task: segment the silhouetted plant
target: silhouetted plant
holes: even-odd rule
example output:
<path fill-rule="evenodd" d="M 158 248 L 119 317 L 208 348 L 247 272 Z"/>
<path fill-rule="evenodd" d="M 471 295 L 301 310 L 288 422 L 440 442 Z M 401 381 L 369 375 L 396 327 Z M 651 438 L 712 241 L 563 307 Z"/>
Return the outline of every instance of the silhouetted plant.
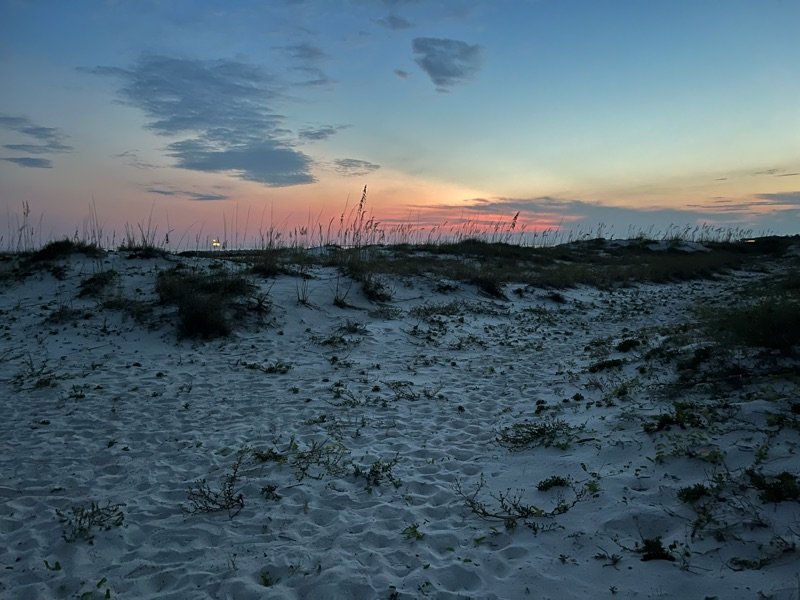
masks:
<path fill-rule="evenodd" d="M 253 288 L 244 276 L 220 269 L 208 272 L 188 272 L 179 266 L 167 271 L 159 272 L 156 282 L 156 291 L 162 303 L 177 305 L 180 322 L 179 331 L 182 336 L 208 338 L 227 336 L 231 331 L 231 324 L 228 317 L 229 303 L 232 299 L 246 294 Z"/>
<path fill-rule="evenodd" d="M 63 536 L 66 542 L 71 542 L 81 539 L 91 542 L 94 536 L 93 529 L 107 530 L 123 524 L 124 516 L 122 509 L 123 504 L 113 504 L 109 502 L 104 506 L 92 501 L 88 506 L 77 505 L 66 511 L 55 510 L 63 526 Z"/>

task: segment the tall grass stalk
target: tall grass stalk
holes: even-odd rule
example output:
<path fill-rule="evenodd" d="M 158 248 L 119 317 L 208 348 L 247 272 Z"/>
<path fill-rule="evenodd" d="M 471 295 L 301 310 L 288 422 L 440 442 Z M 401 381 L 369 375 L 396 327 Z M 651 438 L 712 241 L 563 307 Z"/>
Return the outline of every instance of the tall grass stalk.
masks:
<path fill-rule="evenodd" d="M 759 236 L 749 229 L 708 224 L 667 225 L 663 228 L 630 228 L 620 237 L 613 227 L 601 222 L 594 226 L 561 222 L 544 228 L 531 228 L 522 221 L 522 215 L 518 212 L 509 218 L 459 218 L 438 223 L 427 223 L 411 216 L 401 221 L 382 221 L 370 210 L 366 185 L 354 206 L 347 200 L 342 212 L 325 220 L 322 213 L 315 215 L 309 213 L 304 225 L 290 226 L 287 218 L 276 222 L 273 206 L 263 208 L 257 228 L 251 226 L 252 210 L 249 206 L 243 220 L 236 204 L 232 214 L 222 213 L 222 236 L 213 236 L 225 250 L 306 249 L 317 247 L 333 247 L 341 249 L 356 249 L 355 257 L 366 261 L 376 247 L 388 245 L 429 246 L 445 246 L 472 240 L 493 244 L 505 244 L 523 247 L 546 248 L 600 238 L 610 240 L 617 238 L 647 242 L 669 242 L 726 243 Z M 163 251 L 181 251 L 188 240 L 194 239 L 194 251 L 212 250 L 212 235 L 204 234 L 205 224 L 201 223 L 197 232 L 192 225 L 183 232 L 175 246 L 171 242 L 172 229 L 167 222 L 167 231 L 160 236 L 158 226 L 153 219 L 153 206 L 146 220 L 135 225 L 125 224 L 122 236 L 106 232 L 99 218 L 94 200 L 80 234 L 76 231 L 74 237 L 110 250 L 120 240 L 119 249 L 154 248 Z M 7 234 L 0 238 L 0 246 L 11 252 L 28 252 L 42 246 L 42 215 L 34 225 L 29 204 L 24 201 L 21 214 L 7 213 Z"/>

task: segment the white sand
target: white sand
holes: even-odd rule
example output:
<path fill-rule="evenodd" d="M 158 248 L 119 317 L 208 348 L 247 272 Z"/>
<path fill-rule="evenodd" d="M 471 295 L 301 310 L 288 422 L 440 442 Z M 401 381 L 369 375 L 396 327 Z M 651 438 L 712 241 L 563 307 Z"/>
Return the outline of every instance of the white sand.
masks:
<path fill-rule="evenodd" d="M 93 300 L 77 298 L 79 283 L 93 273 L 113 267 L 122 274 L 122 293 L 153 303 L 156 272 L 177 262 L 208 266 L 204 259 L 132 260 L 114 252 L 99 261 L 72 256 L 63 282 L 44 272 L 15 283 L 5 282 L 0 293 L 0 372 L 2 403 L 0 430 L 0 595 L 4 598 L 454 598 L 799 598 L 800 562 L 794 549 L 800 529 L 799 502 L 762 503 L 754 490 L 727 491 L 712 511 L 717 521 L 692 534 L 696 511 L 676 498 L 677 490 L 725 472 L 730 480 L 747 480 L 743 469 L 753 465 L 765 473 L 798 472 L 798 428 L 767 426 L 767 414 L 785 414 L 798 398 L 798 378 L 751 382 L 738 389 L 671 388 L 678 376 L 674 365 L 704 344 L 699 330 L 679 327 L 694 320 L 689 308 L 716 300 L 763 273 L 740 273 L 712 281 L 637 286 L 611 292 L 586 289 L 564 291 L 565 304 L 545 298 L 547 291 L 529 289 L 520 297 L 507 285 L 508 302 L 487 299 L 466 283 L 449 293 L 436 292 L 436 279 L 393 280 L 395 319 L 376 314 L 354 285 L 348 299 L 356 308 L 335 308 L 336 271 L 314 268 L 308 289 L 313 307 L 297 304 L 298 278 L 254 279 L 275 304 L 262 323 L 248 316 L 228 339 L 200 342 L 176 340 L 174 309 L 158 306 L 150 328 Z M 497 494 L 507 492 L 547 511 L 576 497 L 570 487 L 538 492 L 537 483 L 553 474 L 571 478 L 577 491 L 596 481 L 598 488 L 559 516 L 521 519 L 513 530 L 471 512 L 457 489 L 469 494 L 486 479 L 476 499 L 498 512 Z M 559 419 L 580 427 L 568 448 L 533 447 L 514 452 L 496 442 L 502 429 L 525 420 Z M 187 514 L 188 490 L 204 477 L 215 492 L 240 456 L 235 492 L 244 498 L 242 511 Z M 94 539 L 67 541 L 59 515 L 92 502 L 122 504 L 123 525 L 90 529 Z M 673 399 L 721 405 L 706 427 L 644 432 L 643 425 L 671 408 Z M 642 561 L 636 545 L 659 535 L 675 560 Z M 427 320 L 409 313 L 415 306 L 459 302 L 457 313 Z M 331 464 L 312 463 L 304 478 L 297 463 L 316 443 Z M 86 313 L 61 323 L 49 323 L 46 317 L 66 306 Z M 606 358 L 621 358 L 625 365 L 592 373 L 588 367 Z M 630 337 L 642 344 L 623 354 L 615 346 Z M 264 372 L 280 363 L 292 366 L 285 374 Z M 287 462 L 268 460 L 271 449 Z M 363 475 L 374 465 L 374 482 Z M 270 485 L 277 497 L 261 494 Z"/>

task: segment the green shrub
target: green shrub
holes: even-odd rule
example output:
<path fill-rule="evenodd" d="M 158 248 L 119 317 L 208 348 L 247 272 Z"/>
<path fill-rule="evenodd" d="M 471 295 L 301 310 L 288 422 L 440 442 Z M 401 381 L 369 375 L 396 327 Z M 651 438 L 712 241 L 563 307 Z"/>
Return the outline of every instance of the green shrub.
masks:
<path fill-rule="evenodd" d="M 637 543 L 636 550 L 641 556 L 641 561 L 661 560 L 674 561 L 675 557 L 664 547 L 660 536 L 653 538 L 649 538 L 643 539 L 641 544 Z"/>
<path fill-rule="evenodd" d="M 97 273 L 84 280 L 80 284 L 79 297 L 90 297 L 95 298 L 101 296 L 107 287 L 118 278 L 119 275 L 114 269 Z"/>
<path fill-rule="evenodd" d="M 566 487 L 570 486 L 571 482 L 570 478 L 556 475 L 555 475 L 540 481 L 537 485 L 537 490 L 542 491 L 546 491 L 556 487 Z"/>
<path fill-rule="evenodd" d="M 279 261 L 279 255 L 278 251 L 272 250 L 265 250 L 258 253 L 252 260 L 250 269 L 252 273 L 263 277 L 270 278 L 281 274 L 286 271 Z"/>
<path fill-rule="evenodd" d="M 367 298 L 374 302 L 389 302 L 392 298 L 392 292 L 384 280 L 372 274 L 368 273 L 361 277 L 362 287 L 362 291 Z"/>
<path fill-rule="evenodd" d="M 702 498 L 711 494 L 711 490 L 703 484 L 695 484 L 693 485 L 684 487 L 679 489 L 677 493 L 678 499 L 685 503 L 693 504 Z"/>
<path fill-rule="evenodd" d="M 550 418 L 533 423 L 527 421 L 515 423 L 501 430 L 496 437 L 497 443 L 514 451 L 520 451 L 532 447 L 555 447 L 561 449 L 567 449 L 577 438 L 577 433 L 584 431 L 584 426 L 572 426 L 562 419 Z"/>
<path fill-rule="evenodd" d="M 497 277 L 487 273 L 482 273 L 472 278 L 472 283 L 477 286 L 480 292 L 492 298 L 507 300 L 507 298 L 503 290 L 503 282 Z"/>
<path fill-rule="evenodd" d="M 766 298 L 750 306 L 731 309 L 722 315 L 719 324 L 723 332 L 731 336 L 735 342 L 748 346 L 753 346 L 777 350 L 784 354 L 789 354 L 796 345 L 800 344 L 800 300 L 789 296 Z"/>
<path fill-rule="evenodd" d="M 596 373 L 600 371 L 619 368 L 624 364 L 624 361 L 620 359 L 606 359 L 593 364 L 588 367 L 588 371 L 591 373 Z"/>
<path fill-rule="evenodd" d="M 232 331 L 228 315 L 230 301 L 249 292 L 253 286 L 242 275 L 222 270 L 207 272 L 188 272 L 179 266 L 158 274 L 156 282 L 156 291 L 162 303 L 177 305 L 180 320 L 179 331 L 182 336 L 208 338 L 227 336 Z"/>
<path fill-rule="evenodd" d="M 748 475 L 753 486 L 757 488 L 760 492 L 759 496 L 762 502 L 769 503 L 779 503 L 784 501 L 800 499 L 800 484 L 797 477 L 793 474 L 785 471 L 775 476 L 766 476 L 751 470 Z"/>

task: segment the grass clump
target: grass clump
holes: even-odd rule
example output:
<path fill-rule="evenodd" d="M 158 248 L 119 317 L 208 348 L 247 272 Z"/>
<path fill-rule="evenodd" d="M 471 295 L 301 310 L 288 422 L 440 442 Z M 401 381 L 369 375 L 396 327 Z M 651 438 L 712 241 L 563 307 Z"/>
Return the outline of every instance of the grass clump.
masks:
<path fill-rule="evenodd" d="M 420 531 L 418 523 L 412 523 L 403 529 L 401 532 L 405 539 L 412 541 L 418 541 L 424 539 L 424 533 Z"/>
<path fill-rule="evenodd" d="M 732 306 L 716 308 L 713 313 L 706 314 L 706 325 L 709 332 L 722 342 L 731 342 L 737 345 L 775 350 L 785 355 L 791 355 L 800 342 L 800 274 L 794 273 L 765 282 L 761 282 L 757 288 L 743 290 L 741 301 Z"/>
<path fill-rule="evenodd" d="M 79 241 L 67 239 L 54 241 L 47 244 L 40 249 L 32 254 L 29 259 L 32 263 L 46 262 L 66 258 L 73 254 L 83 254 L 90 257 L 97 257 L 102 256 L 103 252 L 96 244 Z"/>
<path fill-rule="evenodd" d="M 251 259 L 250 270 L 253 274 L 268 278 L 272 278 L 284 273 L 285 269 L 279 259 L 279 251 L 270 249 L 268 250 L 260 251 Z"/>
<path fill-rule="evenodd" d="M 784 354 L 790 354 L 800 342 L 800 296 L 794 298 L 785 296 L 776 298 L 766 298 L 750 306 L 731 309 L 721 315 L 721 329 L 739 344 L 777 350 Z"/>
<path fill-rule="evenodd" d="M 793 500 L 800 500 L 800 484 L 796 475 L 786 471 L 774 476 L 769 476 L 753 471 L 749 471 L 748 474 L 751 484 L 760 491 L 759 497 L 763 503 L 778 503 Z"/>
<path fill-rule="evenodd" d="M 165 257 L 169 252 L 162 246 L 160 247 L 156 245 L 157 226 L 152 225 L 152 213 L 146 223 L 138 223 L 136 230 L 129 224 L 125 223 L 125 234 L 123 243 L 119 246 L 119 250 L 127 253 L 129 258 L 142 258 L 147 259 Z M 169 231 L 164 236 L 164 245 L 169 244 Z"/>
<path fill-rule="evenodd" d="M 377 302 L 390 302 L 393 296 L 392 292 L 387 283 L 380 277 L 371 273 L 367 273 L 361 277 L 362 292 L 370 301 Z"/>
<path fill-rule="evenodd" d="M 124 517 L 121 504 L 113 504 L 109 502 L 104 506 L 92 501 L 89 506 L 78 505 L 73 507 L 68 511 L 55 510 L 57 515 L 63 526 L 63 531 L 62 535 L 65 541 L 72 542 L 81 539 L 91 542 L 94 536 L 93 529 L 107 530 L 119 526 L 123 523 Z"/>
<path fill-rule="evenodd" d="M 479 274 L 472 278 L 472 283 L 477 286 L 480 292 L 488 297 L 503 300 L 507 300 L 508 299 L 503 290 L 503 281 L 496 275 L 485 272 Z"/>
<path fill-rule="evenodd" d="M 179 266 L 159 274 L 156 281 L 156 291 L 162 303 L 177 305 L 180 320 L 179 329 L 182 337 L 206 338 L 223 337 L 230 334 L 232 327 L 229 315 L 230 305 L 233 300 L 248 293 L 252 287 L 248 280 L 242 275 L 222 270 L 203 272 L 187 271 Z"/>
<path fill-rule="evenodd" d="M 679 489 L 677 493 L 677 496 L 680 501 L 689 504 L 693 504 L 705 497 L 711 495 L 712 491 L 705 484 L 696 484 L 684 487 Z"/>
<path fill-rule="evenodd" d="M 607 359 L 600 361 L 593 364 L 588 367 L 588 371 L 591 373 L 596 373 L 601 371 L 620 368 L 624 363 L 624 361 L 620 359 Z"/>
<path fill-rule="evenodd" d="M 569 487 L 571 484 L 571 480 L 569 477 L 565 477 L 557 475 L 555 475 L 540 481 L 537 485 L 537 490 L 542 491 L 547 491 L 553 488 L 560 487 Z"/>
<path fill-rule="evenodd" d="M 661 560 L 675 561 L 675 557 L 673 555 L 668 549 L 664 547 L 661 537 L 659 536 L 652 538 L 646 538 L 642 540 L 641 544 L 637 543 L 635 551 L 641 555 L 641 561 Z"/>
<path fill-rule="evenodd" d="M 394 474 L 393 470 L 400 460 L 397 454 L 393 459 L 386 461 L 379 459 L 375 461 L 367 468 L 357 464 L 353 464 L 353 475 L 357 478 L 364 478 L 366 482 L 365 488 L 369 492 L 378 487 L 385 481 L 391 483 L 396 489 L 402 485 L 402 481 Z"/>
<path fill-rule="evenodd" d="M 682 429 L 691 428 L 702 428 L 707 426 L 710 415 L 703 415 L 699 406 L 692 402 L 674 401 L 672 411 L 651 417 L 651 420 L 643 425 L 643 429 L 648 433 L 653 433 L 669 429 L 673 426 L 677 426 Z"/>
<path fill-rule="evenodd" d="M 79 288 L 79 297 L 83 298 L 88 297 L 93 298 L 97 298 L 101 296 L 107 288 L 110 285 L 118 279 L 119 275 L 117 271 L 110 269 L 110 270 L 99 272 L 89 277 L 81 282 Z"/>
<path fill-rule="evenodd" d="M 512 424 L 499 432 L 496 439 L 499 444 L 513 451 L 519 451 L 533 447 L 555 447 L 563 450 L 569 448 L 577 439 L 577 433 L 583 430 L 583 426 L 572 426 L 562 419 L 550 418 L 533 423 L 526 421 Z"/>
<path fill-rule="evenodd" d="M 239 482 L 239 472 L 245 452 L 240 452 L 229 473 L 225 474 L 222 478 L 219 490 L 214 490 L 210 487 L 205 479 L 198 480 L 195 484 L 187 489 L 187 504 L 182 507 L 184 511 L 190 514 L 219 512 L 226 511 L 230 519 L 236 516 L 244 506 L 244 497 L 242 493 L 237 493 L 236 488 Z"/>
<path fill-rule="evenodd" d="M 462 314 L 464 310 L 464 305 L 458 301 L 452 301 L 447 303 L 428 303 L 414 307 L 409 310 L 409 315 L 422 319 L 430 319 L 439 316 L 458 316 Z"/>
<path fill-rule="evenodd" d="M 617 344 L 616 349 L 619 352 L 628 352 L 640 346 L 641 344 L 640 340 L 632 338 L 626 338 Z"/>

